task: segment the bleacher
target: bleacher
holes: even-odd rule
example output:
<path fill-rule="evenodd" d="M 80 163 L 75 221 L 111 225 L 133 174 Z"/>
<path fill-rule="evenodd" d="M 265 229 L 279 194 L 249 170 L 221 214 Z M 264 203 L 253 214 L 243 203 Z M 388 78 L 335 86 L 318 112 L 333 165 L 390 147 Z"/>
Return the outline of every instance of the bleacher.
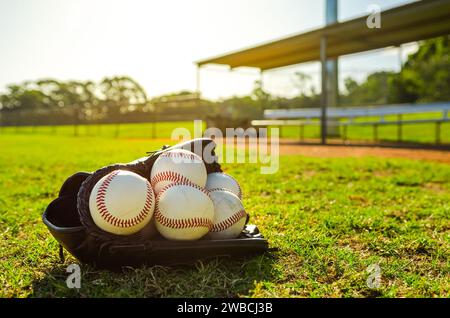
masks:
<path fill-rule="evenodd" d="M 385 125 L 397 125 L 397 141 L 402 142 L 402 126 L 410 124 L 431 123 L 435 123 L 435 142 L 439 145 L 441 134 L 441 125 L 449 120 L 450 102 L 443 102 L 441 103 L 415 104 L 405 104 L 378 106 L 352 107 L 333 107 L 327 108 L 327 126 L 331 127 L 335 126 L 342 127 L 342 140 L 347 141 L 347 131 L 349 126 L 373 126 L 373 139 L 378 142 L 378 127 Z M 269 109 L 264 111 L 264 120 L 253 120 L 251 125 L 262 127 L 273 126 L 277 127 L 290 126 L 295 126 L 300 127 L 300 137 L 303 141 L 303 132 L 304 126 L 313 125 L 320 125 L 321 113 L 321 108 L 300 108 L 296 109 Z M 441 115 L 435 118 L 405 119 L 404 115 L 420 113 L 441 113 Z M 396 116 L 394 120 L 390 118 Z"/>

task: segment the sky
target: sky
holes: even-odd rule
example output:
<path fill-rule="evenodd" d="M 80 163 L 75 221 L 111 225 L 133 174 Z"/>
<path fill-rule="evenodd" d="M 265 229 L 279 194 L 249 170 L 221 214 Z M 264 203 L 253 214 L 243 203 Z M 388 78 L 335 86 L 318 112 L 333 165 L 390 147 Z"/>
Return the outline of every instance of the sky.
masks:
<path fill-rule="evenodd" d="M 195 61 L 320 27 L 324 25 L 325 0 L 312 1 L 302 0 L 104 0 L 0 0 L 0 90 L 4 90 L 8 84 L 43 78 L 55 78 L 61 80 L 101 80 L 104 76 L 129 75 L 141 83 L 150 97 L 179 91 L 196 89 L 196 72 Z M 206 67 L 200 74 L 200 86 L 203 96 L 214 99 L 249 93 L 259 74 L 255 69 L 239 69 L 230 73 L 222 67 Z M 399 70 L 399 52 L 395 47 L 380 50 L 339 58 L 340 81 L 349 76 L 361 81 L 371 72 L 382 70 Z M 288 96 L 296 93 L 292 73 L 299 70 L 312 76 L 310 86 L 319 87 L 320 67 L 319 63 L 310 63 L 268 72 L 263 76 L 264 87 L 273 94 Z M 339 0 L 339 21 L 367 14 L 368 5 L 376 4 L 385 9 L 412 2 L 408 0 Z M 401 51 L 403 59 L 418 47 L 414 44 L 405 44 Z"/>

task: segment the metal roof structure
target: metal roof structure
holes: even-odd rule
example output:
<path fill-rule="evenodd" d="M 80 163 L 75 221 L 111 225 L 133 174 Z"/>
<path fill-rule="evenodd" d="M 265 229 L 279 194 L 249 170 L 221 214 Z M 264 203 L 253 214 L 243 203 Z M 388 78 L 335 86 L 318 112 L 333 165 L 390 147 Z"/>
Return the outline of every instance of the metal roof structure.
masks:
<path fill-rule="evenodd" d="M 379 13 L 381 27 L 369 27 L 372 17 L 368 15 L 346 21 L 337 22 L 337 0 L 326 0 L 326 26 L 321 28 L 219 56 L 197 61 L 197 88 L 199 92 L 200 74 L 199 69 L 203 66 L 209 64 L 218 64 L 227 65 L 231 68 L 242 67 L 254 67 L 262 71 L 312 61 L 321 61 L 321 99 L 320 108 L 321 130 L 321 143 L 326 145 L 327 131 L 327 107 L 337 105 L 338 68 L 336 63 L 339 56 L 367 51 L 392 46 L 398 46 L 402 44 L 450 34 L 450 0 L 434 0 L 418 1 L 383 11 Z M 330 107 L 331 111 L 336 107 Z M 315 112 L 319 112 L 318 108 Z"/>
<path fill-rule="evenodd" d="M 199 67 L 208 64 L 220 64 L 227 65 L 232 68 L 244 66 L 257 68 L 264 70 L 313 61 L 320 61 L 320 51 L 321 39 L 326 37 L 327 41 L 326 54 L 327 58 L 335 58 L 343 55 L 361 52 L 425 39 L 443 35 L 450 34 L 450 0 L 427 0 L 412 3 L 397 7 L 381 12 L 381 28 L 368 28 L 366 24 L 368 16 L 331 24 L 322 28 L 299 34 L 256 46 L 196 62 Z"/>

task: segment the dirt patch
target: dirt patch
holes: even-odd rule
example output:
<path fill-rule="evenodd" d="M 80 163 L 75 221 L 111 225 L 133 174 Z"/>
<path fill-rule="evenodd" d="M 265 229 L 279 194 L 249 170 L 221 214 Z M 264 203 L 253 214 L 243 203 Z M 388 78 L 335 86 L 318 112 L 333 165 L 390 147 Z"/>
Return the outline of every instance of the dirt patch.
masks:
<path fill-rule="evenodd" d="M 430 190 L 437 193 L 442 193 L 446 192 L 446 188 L 445 187 L 443 184 L 433 182 L 429 182 L 422 185 L 423 188 Z"/>
<path fill-rule="evenodd" d="M 422 160 L 438 162 L 450 164 L 450 151 L 446 150 L 415 149 L 373 146 L 353 145 L 349 146 L 341 145 L 316 145 L 300 144 L 293 140 L 283 139 L 280 144 L 279 149 L 281 155 L 303 155 L 309 157 L 342 158 L 343 157 L 367 157 L 400 158 L 416 160 Z M 159 138 L 161 139 L 151 139 L 152 142 L 158 141 L 162 145 L 166 144 L 173 145 L 178 142 L 168 139 Z M 128 140 L 142 140 L 137 138 L 128 138 Z M 225 142 L 230 145 L 230 139 Z M 216 142 L 223 142 L 219 138 Z M 243 143 L 239 146 L 245 146 Z"/>
<path fill-rule="evenodd" d="M 302 176 L 306 179 L 308 180 L 315 176 L 317 173 L 316 171 L 312 170 L 305 170 L 302 172 Z"/>
<path fill-rule="evenodd" d="M 439 162 L 450 164 L 450 152 L 443 150 L 411 149 L 394 148 L 357 146 L 313 145 L 291 144 L 280 144 L 280 154 L 285 155 L 302 155 L 310 157 L 324 157 L 329 158 L 352 157 L 365 157 L 370 156 L 388 158 L 401 158 L 417 160 L 423 160 Z"/>

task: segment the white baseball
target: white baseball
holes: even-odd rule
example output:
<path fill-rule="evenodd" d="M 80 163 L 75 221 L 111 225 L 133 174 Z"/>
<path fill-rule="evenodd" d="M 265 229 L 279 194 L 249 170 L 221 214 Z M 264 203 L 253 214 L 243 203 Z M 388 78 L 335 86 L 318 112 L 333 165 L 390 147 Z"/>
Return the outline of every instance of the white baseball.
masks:
<path fill-rule="evenodd" d="M 195 240 L 200 238 L 207 234 L 211 228 L 214 215 L 214 206 L 207 192 L 202 188 L 192 184 L 177 184 L 173 183 L 165 187 L 158 195 L 156 199 L 155 217 L 156 227 L 162 236 L 168 239 L 177 240 Z"/>
<path fill-rule="evenodd" d="M 242 192 L 239 184 L 236 179 L 235 179 L 231 176 L 225 173 L 219 172 L 216 172 L 208 174 L 205 188 L 208 190 L 212 190 L 217 188 L 220 189 L 222 188 L 227 189 L 236 195 L 241 199 L 242 197 Z"/>
<path fill-rule="evenodd" d="M 226 189 L 218 189 L 216 188 L 209 192 L 214 205 L 214 218 L 212 227 L 209 236 L 213 239 L 230 239 L 238 237 L 242 231 L 245 225 L 247 215 L 243 206 L 239 198 L 234 194 Z"/>
<path fill-rule="evenodd" d="M 155 204 L 155 199 L 153 191 L 150 184 L 146 179 L 135 173 L 123 170 L 115 170 L 99 180 L 94 187 L 90 195 L 89 202 L 89 209 L 94 222 L 98 227 L 107 232 L 119 235 L 129 235 L 137 232 L 145 227 L 149 222 L 153 215 Z"/>
<path fill-rule="evenodd" d="M 157 195 L 165 186 L 166 186 L 172 183 L 192 183 L 204 188 L 206 183 L 207 173 L 205 165 L 201 157 L 194 153 L 183 149 L 175 149 L 173 150 L 162 153 L 155 161 L 151 171 L 151 183 Z"/>

